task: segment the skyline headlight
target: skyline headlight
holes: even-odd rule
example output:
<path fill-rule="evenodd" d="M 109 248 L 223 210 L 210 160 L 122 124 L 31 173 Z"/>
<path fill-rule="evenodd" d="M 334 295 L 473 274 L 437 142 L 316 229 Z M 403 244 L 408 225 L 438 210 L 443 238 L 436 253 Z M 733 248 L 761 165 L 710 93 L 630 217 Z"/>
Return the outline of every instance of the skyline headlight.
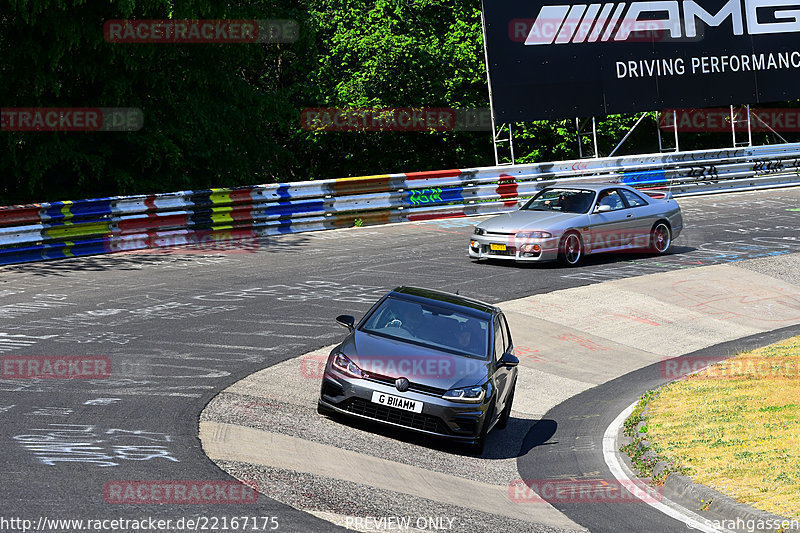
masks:
<path fill-rule="evenodd" d="M 477 235 L 483 235 L 485 234 L 485 230 L 482 228 L 476 226 L 474 229 L 474 234 Z"/>
<path fill-rule="evenodd" d="M 520 232 L 516 234 L 516 238 L 521 239 L 531 238 L 534 239 L 549 238 L 553 236 L 550 232 L 542 231 L 526 231 L 524 232 Z"/>
<path fill-rule="evenodd" d="M 333 366 L 341 372 L 351 377 L 362 378 L 366 377 L 365 373 L 343 353 L 337 353 L 333 360 Z"/>
<path fill-rule="evenodd" d="M 441 397 L 445 399 L 458 402 L 473 403 L 478 403 L 482 402 L 485 396 L 485 389 L 481 386 L 476 386 L 472 387 L 468 387 L 449 390 Z"/>

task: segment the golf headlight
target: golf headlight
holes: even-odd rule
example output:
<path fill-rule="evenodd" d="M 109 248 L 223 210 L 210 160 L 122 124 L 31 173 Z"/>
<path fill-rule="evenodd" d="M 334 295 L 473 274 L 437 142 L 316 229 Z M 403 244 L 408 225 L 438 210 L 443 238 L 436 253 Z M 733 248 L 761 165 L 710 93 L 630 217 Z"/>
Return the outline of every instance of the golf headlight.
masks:
<path fill-rule="evenodd" d="M 475 227 L 474 230 L 474 234 L 477 235 L 483 235 L 485 234 L 485 230 L 484 229 L 479 227 Z"/>
<path fill-rule="evenodd" d="M 461 388 L 448 390 L 442 397 L 448 400 L 460 402 L 475 403 L 479 403 L 484 400 L 485 392 L 483 386 L 475 386 L 473 387 Z"/>
<path fill-rule="evenodd" d="M 333 366 L 341 372 L 352 377 L 361 378 L 367 377 L 362 370 L 345 355 L 342 353 L 337 353 L 333 360 Z"/>
<path fill-rule="evenodd" d="M 553 236 L 550 232 L 542 231 L 528 231 L 526 232 L 520 232 L 516 234 L 516 238 L 520 239 L 524 239 L 529 238 L 534 239 L 549 238 Z"/>

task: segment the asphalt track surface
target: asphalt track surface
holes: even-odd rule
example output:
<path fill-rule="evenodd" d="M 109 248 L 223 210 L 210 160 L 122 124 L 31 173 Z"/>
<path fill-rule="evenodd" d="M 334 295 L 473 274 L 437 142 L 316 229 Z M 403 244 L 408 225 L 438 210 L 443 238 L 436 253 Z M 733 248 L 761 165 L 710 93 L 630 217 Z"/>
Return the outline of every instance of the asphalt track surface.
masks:
<path fill-rule="evenodd" d="M 495 302 L 608 280 L 800 251 L 800 188 L 680 200 L 687 226 L 668 256 L 622 255 L 589 258 L 582 267 L 569 269 L 553 264 L 523 266 L 470 262 L 465 251 L 474 219 L 448 220 L 282 236 L 223 250 L 178 249 L 102 256 L 6 267 L 0 270 L 0 354 L 4 356 L 105 356 L 112 362 L 110 376 L 100 379 L 62 380 L 0 379 L 0 429 L 3 481 L 0 493 L 0 529 L 12 531 L 1 519 L 27 519 L 38 525 L 40 519 L 171 519 L 226 516 L 277 517 L 279 531 L 332 531 L 335 526 L 261 495 L 255 504 L 221 505 L 135 505 L 106 502 L 103 486 L 112 481 L 217 480 L 232 479 L 203 455 L 197 435 L 198 415 L 217 392 L 255 371 L 337 341 L 343 332 L 332 319 L 340 313 L 360 315 L 386 290 L 404 284 L 447 290 Z M 619 531 L 618 522 L 595 520 L 592 531 Z M 559 444 L 529 448 L 534 453 L 554 453 Z M 521 478 L 532 478 L 527 461 L 519 459 Z M 647 515 L 655 526 L 670 522 L 652 513 Z M 48 531 L 78 530 L 49 524 Z M 543 437 L 536 432 L 528 437 L 529 444 Z M 573 468 L 565 458 L 564 474 Z M 631 524 L 641 523 L 631 513 Z"/>

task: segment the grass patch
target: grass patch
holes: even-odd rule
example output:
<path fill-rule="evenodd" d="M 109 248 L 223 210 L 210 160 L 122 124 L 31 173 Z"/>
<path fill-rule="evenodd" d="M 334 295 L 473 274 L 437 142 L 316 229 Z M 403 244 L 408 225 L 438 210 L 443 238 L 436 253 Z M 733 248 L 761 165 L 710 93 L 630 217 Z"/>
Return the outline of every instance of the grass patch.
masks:
<path fill-rule="evenodd" d="M 694 481 L 706 485 L 754 507 L 792 518 L 800 518 L 800 394 L 800 335 L 763 348 L 740 354 L 663 388 L 648 402 L 647 423 L 647 438 L 659 451 L 684 466 Z"/>
<path fill-rule="evenodd" d="M 633 466 L 641 475 L 651 478 L 652 482 L 657 485 L 663 484 L 664 480 L 673 472 L 687 474 L 686 468 L 666 456 L 662 448 L 657 444 L 649 441 L 649 418 L 647 412 L 648 404 L 659 395 L 660 390 L 648 391 L 641 398 L 628 418 L 624 421 L 623 434 L 633 438 L 632 442 L 622 447 L 620 451 L 627 454 L 630 458 Z M 663 462 L 667 465 L 658 472 L 654 472 L 654 468 L 658 462 Z M 649 446 L 643 446 L 645 441 L 651 442 Z"/>

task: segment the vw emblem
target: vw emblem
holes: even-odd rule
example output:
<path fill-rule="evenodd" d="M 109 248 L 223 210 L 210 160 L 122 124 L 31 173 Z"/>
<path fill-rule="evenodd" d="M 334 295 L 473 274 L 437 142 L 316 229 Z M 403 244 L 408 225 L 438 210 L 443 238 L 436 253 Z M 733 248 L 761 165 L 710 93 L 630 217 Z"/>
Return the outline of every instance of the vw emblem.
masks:
<path fill-rule="evenodd" d="M 408 390 L 410 384 L 408 379 L 404 377 L 400 377 L 402 378 L 398 378 L 395 382 L 396 389 L 401 392 L 404 392 Z"/>

